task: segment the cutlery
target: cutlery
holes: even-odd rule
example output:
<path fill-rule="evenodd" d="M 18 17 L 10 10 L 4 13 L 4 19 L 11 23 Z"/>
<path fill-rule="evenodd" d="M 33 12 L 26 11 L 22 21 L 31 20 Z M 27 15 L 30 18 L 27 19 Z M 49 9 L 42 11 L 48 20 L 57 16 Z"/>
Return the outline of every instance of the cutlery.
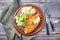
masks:
<path fill-rule="evenodd" d="M 49 14 L 45 14 L 46 16 L 46 25 L 47 35 L 51 34 L 49 32 L 49 24 L 53 32 L 55 29 L 53 23 L 52 24 L 50 17 L 52 16 Z"/>

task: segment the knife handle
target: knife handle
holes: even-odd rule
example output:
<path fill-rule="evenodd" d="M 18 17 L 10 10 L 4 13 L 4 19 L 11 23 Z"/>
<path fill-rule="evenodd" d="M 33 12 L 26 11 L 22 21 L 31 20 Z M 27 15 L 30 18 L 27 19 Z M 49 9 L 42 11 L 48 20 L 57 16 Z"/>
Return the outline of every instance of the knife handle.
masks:
<path fill-rule="evenodd" d="M 52 30 L 53 32 L 55 28 L 51 21 L 50 22 Z"/>
<path fill-rule="evenodd" d="M 51 34 L 49 32 L 49 27 L 47 23 L 46 24 L 47 35 Z"/>

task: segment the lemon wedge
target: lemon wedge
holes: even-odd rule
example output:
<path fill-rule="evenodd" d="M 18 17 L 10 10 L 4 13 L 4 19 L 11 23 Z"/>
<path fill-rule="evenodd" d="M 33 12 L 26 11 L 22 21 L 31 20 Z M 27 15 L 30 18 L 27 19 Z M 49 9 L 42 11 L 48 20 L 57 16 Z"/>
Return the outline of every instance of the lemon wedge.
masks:
<path fill-rule="evenodd" d="M 34 24 L 35 22 L 35 24 L 40 22 L 40 17 L 38 16 L 33 22 Z"/>

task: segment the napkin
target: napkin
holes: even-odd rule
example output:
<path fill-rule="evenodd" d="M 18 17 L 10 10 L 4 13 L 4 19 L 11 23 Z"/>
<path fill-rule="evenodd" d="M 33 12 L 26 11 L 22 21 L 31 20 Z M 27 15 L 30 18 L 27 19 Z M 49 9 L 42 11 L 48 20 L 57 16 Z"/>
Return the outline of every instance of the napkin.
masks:
<path fill-rule="evenodd" d="M 6 32 L 6 33 L 8 40 L 13 40 L 15 33 L 19 35 L 20 37 L 20 35 L 16 30 L 14 27 L 13 22 L 13 16 L 18 7 L 20 7 L 20 0 L 14 0 L 14 2 L 10 5 L 9 5 L 5 8 L 3 10 L 0 16 L 0 21 L 2 24 Z M 18 40 L 18 38 L 17 36 L 15 40 Z M 20 38 L 19 37 L 19 39 L 20 39 Z"/>

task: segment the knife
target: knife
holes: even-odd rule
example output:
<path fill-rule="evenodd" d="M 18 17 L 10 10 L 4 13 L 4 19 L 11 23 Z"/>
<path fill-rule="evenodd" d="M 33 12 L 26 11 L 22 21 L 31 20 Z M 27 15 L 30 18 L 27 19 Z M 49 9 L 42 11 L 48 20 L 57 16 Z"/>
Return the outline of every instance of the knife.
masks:
<path fill-rule="evenodd" d="M 51 15 L 49 13 L 48 17 L 49 15 L 49 19 L 52 30 L 53 32 L 55 29 L 55 28 L 53 24 L 50 19 Z"/>

